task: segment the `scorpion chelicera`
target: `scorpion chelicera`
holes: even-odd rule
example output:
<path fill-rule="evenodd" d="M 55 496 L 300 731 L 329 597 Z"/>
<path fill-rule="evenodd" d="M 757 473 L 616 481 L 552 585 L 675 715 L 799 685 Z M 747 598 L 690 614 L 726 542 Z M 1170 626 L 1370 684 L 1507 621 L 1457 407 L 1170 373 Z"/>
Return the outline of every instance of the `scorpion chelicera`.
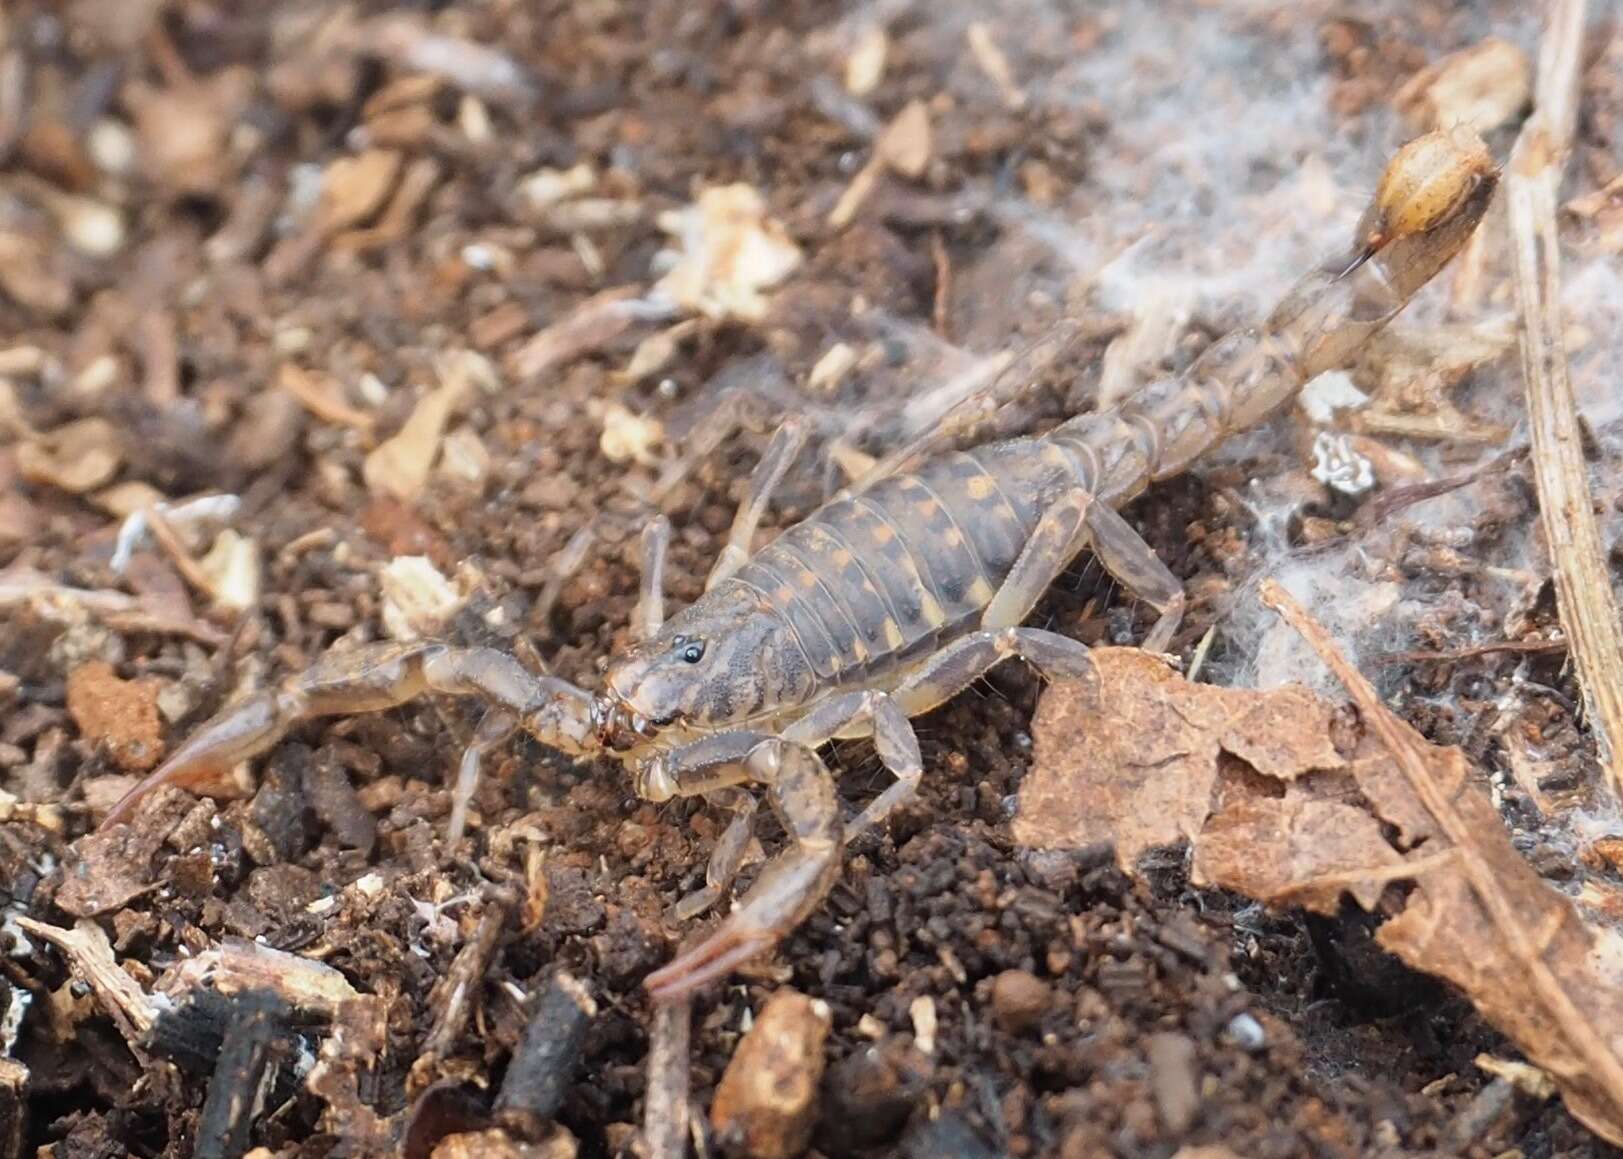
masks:
<path fill-rule="evenodd" d="M 1064 635 L 1022 624 L 1046 588 L 1087 548 L 1125 588 L 1159 612 L 1143 646 L 1165 652 L 1183 613 L 1182 585 L 1116 510 L 1155 481 L 1176 474 L 1220 440 L 1278 411 L 1315 374 L 1342 365 L 1463 247 L 1485 214 L 1499 174 L 1478 136 L 1458 129 L 1431 133 L 1404 146 L 1390 162 L 1348 248 L 1297 282 L 1263 323 L 1216 340 L 1181 376 L 1151 383 L 1120 407 L 1071 419 L 1047 433 L 924 458 L 921 464 L 862 479 L 757 551 L 749 549 L 769 494 L 798 450 L 801 430 L 788 423 L 771 440 L 702 598 L 663 622 L 662 561 L 669 526 L 659 519 L 644 534 L 644 577 L 631 646 L 610 661 L 601 694 L 531 672 L 503 651 L 426 642 L 375 644 L 327 654 L 304 672 L 241 701 L 201 728 L 113 809 L 104 825 L 127 819 L 135 803 L 161 785 L 195 786 L 274 745 L 297 722 L 317 716 L 384 710 L 426 693 L 476 697 L 490 705 L 463 757 L 453 807 L 452 835 L 459 834 L 483 755 L 521 728 L 555 750 L 584 757 L 615 753 L 633 772 L 636 793 L 652 802 L 700 794 L 734 812 L 708 863 L 705 886 L 678 905 L 679 916 L 695 915 L 724 895 L 748 846 L 757 789 L 765 793 L 789 840 L 714 933 L 645 980 L 657 1000 L 680 998 L 772 946 L 819 904 L 837 875 L 843 843 L 881 822 L 915 793 L 924 768 L 910 719 L 944 703 L 1006 658 L 1018 656 L 1047 679 L 1092 679 L 1088 647 Z M 848 824 L 819 749 L 836 738 L 870 737 L 894 781 Z"/>

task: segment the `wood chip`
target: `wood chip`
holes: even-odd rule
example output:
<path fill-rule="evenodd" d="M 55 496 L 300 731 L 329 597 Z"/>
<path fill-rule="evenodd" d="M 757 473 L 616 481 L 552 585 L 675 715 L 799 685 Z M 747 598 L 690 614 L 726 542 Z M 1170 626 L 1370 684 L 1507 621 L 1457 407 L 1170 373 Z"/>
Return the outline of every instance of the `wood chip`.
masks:
<path fill-rule="evenodd" d="M 372 494 L 408 501 L 420 495 L 428 480 L 439 449 L 441 435 L 453 411 L 465 392 L 462 382 L 448 382 L 427 394 L 420 400 L 399 432 L 367 455 L 363 463 L 363 477 Z"/>
<path fill-rule="evenodd" d="M 332 376 L 323 372 L 310 370 L 285 362 L 278 371 L 277 385 L 293 397 L 312 414 L 323 420 L 369 432 L 375 424 L 375 417 L 370 413 L 352 406 L 342 398 L 342 388 Z"/>
<path fill-rule="evenodd" d="M 27 480 L 56 487 L 74 494 L 83 494 L 109 483 L 124 461 L 118 433 L 112 423 L 102 418 L 91 417 L 70 422 L 34 440 L 24 442 L 17 447 L 16 459 L 19 472 Z"/>

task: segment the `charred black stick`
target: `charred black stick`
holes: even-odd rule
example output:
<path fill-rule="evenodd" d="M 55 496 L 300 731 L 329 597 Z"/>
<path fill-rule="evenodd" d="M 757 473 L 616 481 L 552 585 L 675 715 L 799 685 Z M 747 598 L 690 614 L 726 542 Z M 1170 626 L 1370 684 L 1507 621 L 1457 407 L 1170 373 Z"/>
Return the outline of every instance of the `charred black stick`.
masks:
<path fill-rule="evenodd" d="M 557 1112 L 576 1073 L 587 1028 L 598 1010 L 585 985 L 566 972 L 558 973 L 542 994 L 508 1069 L 495 1104 L 498 1119 L 508 1130 L 527 1138 L 536 1138 Z"/>

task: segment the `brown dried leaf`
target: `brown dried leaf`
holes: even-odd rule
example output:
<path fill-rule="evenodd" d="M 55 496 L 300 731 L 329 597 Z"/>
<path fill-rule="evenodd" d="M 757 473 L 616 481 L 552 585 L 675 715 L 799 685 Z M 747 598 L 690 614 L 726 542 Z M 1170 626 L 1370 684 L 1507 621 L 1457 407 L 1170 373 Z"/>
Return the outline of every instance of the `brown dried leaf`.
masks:
<path fill-rule="evenodd" d="M 1351 893 L 1364 908 L 1371 911 L 1394 876 L 1391 867 L 1404 865 L 1404 858 L 1387 843 L 1378 822 L 1362 809 L 1335 801 L 1318 800 L 1293 794 L 1282 799 L 1258 796 L 1241 797 L 1209 820 L 1196 845 L 1191 880 L 1198 885 L 1214 885 L 1277 904 L 1295 904 L 1323 914 L 1336 914 L 1344 893 Z"/>
<path fill-rule="evenodd" d="M 1308 642 L 1352 694 L 1369 732 L 1361 751 L 1377 746 L 1389 756 L 1392 774 L 1360 779 L 1376 811 L 1385 816 L 1426 817 L 1433 833 L 1406 867 L 1418 884 L 1401 913 L 1378 931 L 1377 941 L 1413 967 L 1444 978 L 1465 992 L 1475 1006 L 1557 1082 L 1572 1113 L 1610 1143 L 1623 1142 L 1623 940 L 1615 931 L 1587 927 L 1571 900 L 1551 888 L 1516 852 L 1496 808 L 1484 793 L 1467 782 L 1465 758 L 1459 749 L 1433 746 L 1384 706 L 1375 690 L 1342 656 L 1323 629 L 1277 584 L 1267 583 L 1262 595 Z"/>
<path fill-rule="evenodd" d="M 1395 880 L 1416 885 L 1376 938 L 1410 965 L 1449 981 L 1557 1083 L 1573 1114 L 1609 1142 L 1623 1139 L 1623 934 L 1587 926 L 1573 902 L 1552 888 L 1517 854 L 1493 803 L 1474 785 L 1461 750 L 1432 746 L 1386 707 L 1315 622 L 1276 584 L 1266 584 L 1263 599 L 1282 614 L 1351 691 L 1364 729 L 1346 760 L 1329 743 L 1330 707 L 1299 688 L 1261 694 L 1191 686 L 1150 657 L 1115 649 L 1097 651 L 1103 692 L 1097 705 L 1088 705 L 1075 685 L 1055 685 L 1044 694 L 1034 726 L 1037 759 L 1022 788 L 1014 835 L 1025 844 L 1079 846 L 1112 840 L 1128 869 L 1145 848 L 1185 837 L 1194 839 L 1194 880 L 1237 889 L 1267 903 L 1334 912 L 1344 892 L 1372 909 Z M 1218 765 L 1222 753 L 1246 760 L 1261 777 Z M 1397 829 L 1396 847 L 1383 825 Z"/>
<path fill-rule="evenodd" d="M 1022 786 L 1013 835 L 1026 846 L 1075 848 L 1113 842 L 1122 865 L 1130 866 L 1148 849 L 1197 836 L 1210 813 L 1220 753 L 1228 752 L 1268 776 L 1287 781 L 1311 770 L 1341 768 L 1344 762 L 1330 740 L 1330 708 L 1299 687 L 1260 693 L 1189 684 L 1160 661 L 1134 649 L 1100 649 L 1093 654 L 1099 669 L 1101 694 L 1092 704 L 1076 684 L 1056 684 L 1043 696 L 1033 726 L 1036 759 Z"/>

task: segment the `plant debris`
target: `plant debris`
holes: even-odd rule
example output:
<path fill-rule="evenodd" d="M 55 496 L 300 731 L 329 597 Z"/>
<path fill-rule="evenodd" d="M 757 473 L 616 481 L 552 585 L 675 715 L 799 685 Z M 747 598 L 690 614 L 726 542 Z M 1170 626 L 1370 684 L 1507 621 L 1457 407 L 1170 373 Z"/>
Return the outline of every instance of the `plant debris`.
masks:
<path fill-rule="evenodd" d="M 1235 890 L 1272 905 L 1295 905 L 1334 916 L 1344 895 L 1386 918 L 1375 940 L 1410 965 L 1454 983 L 1537 1064 L 1552 1075 L 1576 1115 L 1608 1140 L 1623 1141 L 1623 1061 L 1608 1043 L 1623 1030 L 1614 932 L 1587 924 L 1568 898 L 1549 887 L 1513 848 L 1493 805 L 1477 786 L 1459 749 L 1432 746 L 1391 713 L 1282 589 L 1265 585 L 1265 595 L 1308 640 L 1354 694 L 1358 716 L 1340 719 L 1331 705 L 1299 688 L 1252 692 L 1195 686 L 1137 650 L 1097 652 L 1104 693 L 1097 703 L 1063 682 L 1045 693 L 1034 728 L 1036 762 L 1023 787 L 1014 835 L 1024 843 L 1051 849 L 1112 843 L 1122 866 L 1131 872 L 1153 847 L 1186 840 L 1193 846 L 1192 881 Z M 1400 901 L 1390 887 L 1411 882 L 1417 889 Z"/>

